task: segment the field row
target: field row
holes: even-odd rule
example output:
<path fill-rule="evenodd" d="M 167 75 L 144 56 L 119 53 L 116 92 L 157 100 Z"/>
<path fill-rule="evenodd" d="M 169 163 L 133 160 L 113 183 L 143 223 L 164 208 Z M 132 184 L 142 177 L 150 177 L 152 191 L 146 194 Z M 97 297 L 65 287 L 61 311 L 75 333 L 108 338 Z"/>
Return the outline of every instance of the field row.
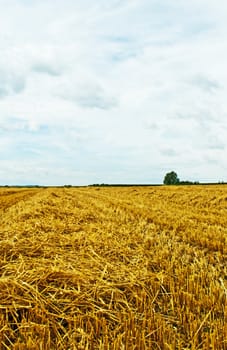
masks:
<path fill-rule="evenodd" d="M 164 187 L 92 188 L 4 189 L 0 190 L 1 239 L 0 250 L 0 349 L 78 349 L 129 350 L 162 349 L 227 350 L 227 190 L 225 186 Z"/>

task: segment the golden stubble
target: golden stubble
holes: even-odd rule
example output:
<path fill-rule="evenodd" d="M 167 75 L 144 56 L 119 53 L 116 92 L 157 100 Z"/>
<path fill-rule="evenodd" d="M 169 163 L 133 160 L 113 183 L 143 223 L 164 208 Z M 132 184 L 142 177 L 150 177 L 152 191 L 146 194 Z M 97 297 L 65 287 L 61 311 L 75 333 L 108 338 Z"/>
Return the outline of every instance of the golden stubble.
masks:
<path fill-rule="evenodd" d="M 57 349 L 143 350 L 147 349 L 184 350 L 223 350 L 227 349 L 226 297 L 227 293 L 227 188 L 223 185 L 218 186 L 138 187 L 109 187 L 26 189 L 0 189 L 0 202 L 0 349 L 38 349 L 42 350 Z"/>

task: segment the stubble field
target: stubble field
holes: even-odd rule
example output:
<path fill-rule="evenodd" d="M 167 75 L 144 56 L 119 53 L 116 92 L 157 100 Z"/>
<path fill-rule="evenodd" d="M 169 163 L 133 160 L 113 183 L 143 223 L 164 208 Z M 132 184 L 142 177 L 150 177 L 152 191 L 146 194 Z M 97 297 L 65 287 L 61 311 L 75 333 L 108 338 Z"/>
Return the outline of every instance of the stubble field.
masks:
<path fill-rule="evenodd" d="M 0 193 L 0 349 L 80 350 L 184 350 L 227 350 L 227 186 L 218 186 L 140 187 L 111 187 L 27 189 L 1 188 Z"/>

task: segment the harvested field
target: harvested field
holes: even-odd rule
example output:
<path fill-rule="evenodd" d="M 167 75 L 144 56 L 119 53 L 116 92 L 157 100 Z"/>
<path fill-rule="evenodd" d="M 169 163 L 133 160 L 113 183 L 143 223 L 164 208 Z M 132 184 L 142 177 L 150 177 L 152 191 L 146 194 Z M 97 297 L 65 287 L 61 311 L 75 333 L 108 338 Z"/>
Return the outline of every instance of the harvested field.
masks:
<path fill-rule="evenodd" d="M 65 349 L 104 350 L 200 350 L 227 350 L 227 186 L 125 187 L 23 189 L 0 189 L 0 349 L 33 350 Z"/>

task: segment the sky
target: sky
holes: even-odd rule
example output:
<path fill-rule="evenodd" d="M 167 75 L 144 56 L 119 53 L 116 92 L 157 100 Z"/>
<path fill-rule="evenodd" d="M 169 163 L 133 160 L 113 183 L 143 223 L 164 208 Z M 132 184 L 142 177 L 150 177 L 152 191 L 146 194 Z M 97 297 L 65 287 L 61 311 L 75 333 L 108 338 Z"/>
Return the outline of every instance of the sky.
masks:
<path fill-rule="evenodd" d="M 0 0 L 0 184 L 19 185 L 33 184 L 44 185 L 85 185 L 97 183 L 162 183 L 166 173 L 175 170 L 181 180 L 208 182 L 227 181 L 227 0 Z"/>

